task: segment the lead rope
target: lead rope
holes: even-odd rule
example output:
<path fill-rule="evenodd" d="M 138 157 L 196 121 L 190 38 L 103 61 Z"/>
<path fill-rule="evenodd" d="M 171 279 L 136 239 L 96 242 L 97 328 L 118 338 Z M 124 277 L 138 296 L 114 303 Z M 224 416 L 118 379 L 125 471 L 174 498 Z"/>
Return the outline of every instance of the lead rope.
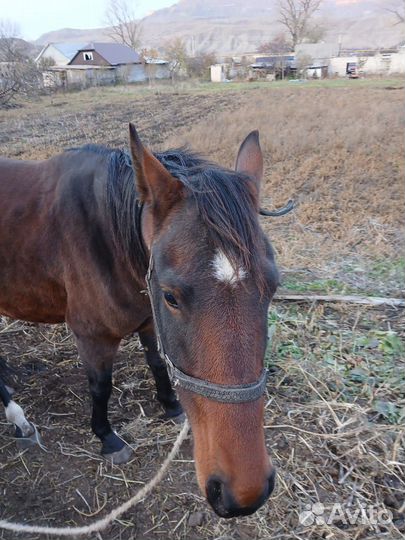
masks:
<path fill-rule="evenodd" d="M 156 474 L 146 485 L 127 501 L 113 510 L 104 517 L 87 526 L 73 527 L 54 527 L 30 525 L 2 520 L 0 520 L 0 528 L 16 532 L 42 534 L 57 536 L 70 536 L 83 535 L 102 531 L 116 519 L 133 506 L 138 503 L 151 492 L 151 491 L 162 479 L 181 446 L 187 435 L 189 430 L 189 424 L 186 418 L 184 425 L 179 434 L 170 452 Z"/>

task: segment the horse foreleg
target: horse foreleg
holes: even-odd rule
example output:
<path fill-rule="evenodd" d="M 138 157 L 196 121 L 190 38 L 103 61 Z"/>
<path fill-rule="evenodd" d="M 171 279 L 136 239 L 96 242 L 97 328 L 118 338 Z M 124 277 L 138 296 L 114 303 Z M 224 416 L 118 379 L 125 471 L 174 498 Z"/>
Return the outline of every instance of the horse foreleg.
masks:
<path fill-rule="evenodd" d="M 11 396 L 7 388 L 0 378 L 0 398 L 2 401 L 5 408 L 5 413 L 7 420 L 15 426 L 15 434 L 17 439 L 19 439 L 19 447 L 24 448 L 34 445 L 38 442 L 34 426 L 26 419 L 22 408 L 15 401 L 11 399 Z"/>
<path fill-rule="evenodd" d="M 152 324 L 138 331 L 141 343 L 143 347 L 146 360 L 151 370 L 155 380 L 158 400 L 162 405 L 165 411 L 164 418 L 175 418 L 180 416 L 183 412 L 180 402 L 178 401 L 174 392 L 168 375 L 166 366 L 158 351 L 156 336 Z"/>
<path fill-rule="evenodd" d="M 92 398 L 92 409 L 91 426 L 93 431 L 100 439 L 102 444 L 101 453 L 105 458 L 116 464 L 127 462 L 131 458 L 132 451 L 128 445 L 113 431 L 108 419 L 108 403 L 112 389 L 112 368 L 113 360 L 119 344 L 119 340 L 108 340 L 92 339 L 76 336 L 79 353 L 85 368 L 88 377 L 90 393 Z"/>

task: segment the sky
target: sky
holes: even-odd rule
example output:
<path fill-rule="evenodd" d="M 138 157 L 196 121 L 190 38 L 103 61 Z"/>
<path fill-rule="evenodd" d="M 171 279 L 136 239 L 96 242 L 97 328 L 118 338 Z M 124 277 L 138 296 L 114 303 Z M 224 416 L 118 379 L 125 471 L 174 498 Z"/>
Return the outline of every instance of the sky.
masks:
<path fill-rule="evenodd" d="M 84 29 L 89 28 L 96 28 L 106 26 L 105 15 L 108 0 L 0 0 L 0 19 L 5 19 L 17 24 L 22 38 L 35 41 L 43 33 L 68 27 Z M 174 4 L 177 0 L 128 0 L 128 4 L 133 4 L 136 17 L 143 17 L 151 12 Z"/>

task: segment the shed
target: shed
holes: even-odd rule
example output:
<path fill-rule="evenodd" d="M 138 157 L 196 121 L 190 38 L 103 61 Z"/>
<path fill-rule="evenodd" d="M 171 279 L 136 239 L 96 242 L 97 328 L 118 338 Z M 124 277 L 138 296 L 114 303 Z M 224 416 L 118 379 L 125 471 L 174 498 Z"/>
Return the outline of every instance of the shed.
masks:
<path fill-rule="evenodd" d="M 171 74 L 170 73 L 170 64 L 167 60 L 159 59 L 161 58 L 144 57 L 145 64 L 146 76 L 150 79 L 165 79 L 170 78 Z"/>
<path fill-rule="evenodd" d="M 210 66 L 210 70 L 211 82 L 225 82 L 226 78 L 225 72 L 225 68 L 226 68 L 225 64 L 215 64 Z"/>
<path fill-rule="evenodd" d="M 294 59 L 294 55 L 290 54 L 276 54 L 278 55 L 261 56 L 257 56 L 254 63 L 250 65 L 250 77 L 253 79 L 258 79 L 262 78 L 268 80 L 281 79 L 291 74 L 295 70 Z M 273 78 L 269 76 L 273 74 Z"/>

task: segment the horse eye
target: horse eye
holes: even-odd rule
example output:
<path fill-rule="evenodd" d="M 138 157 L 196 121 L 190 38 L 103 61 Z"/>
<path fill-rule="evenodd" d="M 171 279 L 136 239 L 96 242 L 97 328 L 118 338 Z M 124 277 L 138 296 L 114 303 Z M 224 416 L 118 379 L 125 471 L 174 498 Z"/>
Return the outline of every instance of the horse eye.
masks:
<path fill-rule="evenodd" d="M 176 299 L 172 294 L 168 292 L 164 292 L 164 297 L 167 304 L 173 308 L 178 309 L 179 307 Z"/>

